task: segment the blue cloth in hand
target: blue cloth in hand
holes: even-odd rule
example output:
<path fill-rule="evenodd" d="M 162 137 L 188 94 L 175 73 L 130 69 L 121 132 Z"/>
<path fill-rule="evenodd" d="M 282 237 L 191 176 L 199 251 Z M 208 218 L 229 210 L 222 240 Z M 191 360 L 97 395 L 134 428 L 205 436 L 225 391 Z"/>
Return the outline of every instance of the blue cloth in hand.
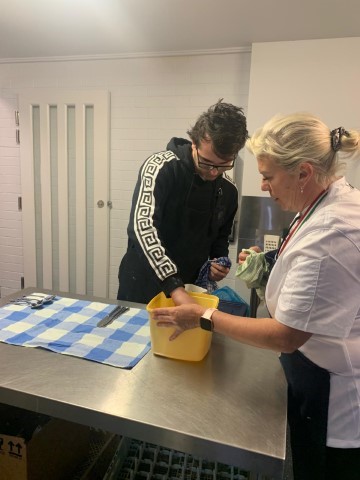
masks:
<path fill-rule="evenodd" d="M 211 264 L 215 262 L 216 263 L 225 267 L 231 268 L 231 260 L 227 257 L 220 257 L 215 260 L 209 260 L 204 263 L 199 272 L 199 274 L 195 284 L 196 285 L 203 288 L 207 290 L 208 293 L 211 293 L 218 288 L 216 281 L 211 280 L 209 277 Z"/>

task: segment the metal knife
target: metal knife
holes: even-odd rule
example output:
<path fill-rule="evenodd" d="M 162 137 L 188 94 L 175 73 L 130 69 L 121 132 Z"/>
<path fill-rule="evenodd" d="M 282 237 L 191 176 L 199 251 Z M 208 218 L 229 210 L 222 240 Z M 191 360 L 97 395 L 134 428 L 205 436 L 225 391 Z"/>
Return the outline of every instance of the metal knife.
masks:
<path fill-rule="evenodd" d="M 106 316 L 97 323 L 97 327 L 105 327 L 111 323 L 119 316 L 126 311 L 129 310 L 129 307 L 125 307 L 120 305 L 118 305 Z"/>

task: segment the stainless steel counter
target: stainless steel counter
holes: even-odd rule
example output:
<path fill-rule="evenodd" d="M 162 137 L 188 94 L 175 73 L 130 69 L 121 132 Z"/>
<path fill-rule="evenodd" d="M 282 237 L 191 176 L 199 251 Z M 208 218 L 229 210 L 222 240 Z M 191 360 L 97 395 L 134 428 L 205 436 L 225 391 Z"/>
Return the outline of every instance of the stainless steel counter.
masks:
<path fill-rule="evenodd" d="M 39 349 L 13 346 L 0 343 L 0 402 L 110 431 L 115 433 L 164 446 L 282 479 L 286 446 L 286 384 L 276 353 L 245 346 L 215 334 L 209 354 L 200 362 L 183 362 L 155 356 L 150 352 L 130 371 Z M 31 288 L 15 294 L 13 298 L 25 293 L 30 293 L 37 289 Z M 0 299 L 0 306 L 8 302 L 9 298 Z M 94 297 L 75 296 L 84 299 L 94 299 Z M 107 303 L 117 302 L 96 298 Z M 57 294 L 72 298 L 72 294 Z"/>

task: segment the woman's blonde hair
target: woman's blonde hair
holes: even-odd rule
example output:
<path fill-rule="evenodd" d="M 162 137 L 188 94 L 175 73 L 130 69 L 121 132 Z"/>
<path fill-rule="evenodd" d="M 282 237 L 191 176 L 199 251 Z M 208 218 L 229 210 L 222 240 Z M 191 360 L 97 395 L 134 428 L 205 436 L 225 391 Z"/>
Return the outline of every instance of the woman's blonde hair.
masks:
<path fill-rule="evenodd" d="M 270 157 L 281 167 L 294 173 L 303 162 L 307 162 L 313 165 L 317 181 L 321 183 L 326 183 L 327 179 L 334 179 L 344 167 L 344 163 L 340 161 L 338 151 L 349 153 L 360 151 L 359 141 L 360 133 L 354 130 L 347 131 L 341 127 L 332 131 L 316 116 L 306 113 L 296 113 L 289 115 L 277 115 L 272 118 L 261 128 L 257 130 L 246 142 L 246 146 L 251 153 L 258 158 L 265 157 Z"/>

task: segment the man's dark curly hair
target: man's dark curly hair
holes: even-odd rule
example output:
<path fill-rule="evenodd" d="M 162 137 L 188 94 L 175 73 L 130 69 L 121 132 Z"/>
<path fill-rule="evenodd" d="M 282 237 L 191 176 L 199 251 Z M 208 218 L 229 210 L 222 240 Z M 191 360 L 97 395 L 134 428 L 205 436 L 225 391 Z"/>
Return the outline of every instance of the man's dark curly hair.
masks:
<path fill-rule="evenodd" d="M 246 121 L 242 108 L 224 102 L 221 98 L 217 103 L 213 105 L 205 112 L 199 116 L 194 126 L 187 131 L 192 141 L 198 149 L 202 140 L 209 142 L 211 140 L 214 153 L 221 158 L 227 158 L 232 155 L 236 155 L 243 147 L 248 136 Z"/>

